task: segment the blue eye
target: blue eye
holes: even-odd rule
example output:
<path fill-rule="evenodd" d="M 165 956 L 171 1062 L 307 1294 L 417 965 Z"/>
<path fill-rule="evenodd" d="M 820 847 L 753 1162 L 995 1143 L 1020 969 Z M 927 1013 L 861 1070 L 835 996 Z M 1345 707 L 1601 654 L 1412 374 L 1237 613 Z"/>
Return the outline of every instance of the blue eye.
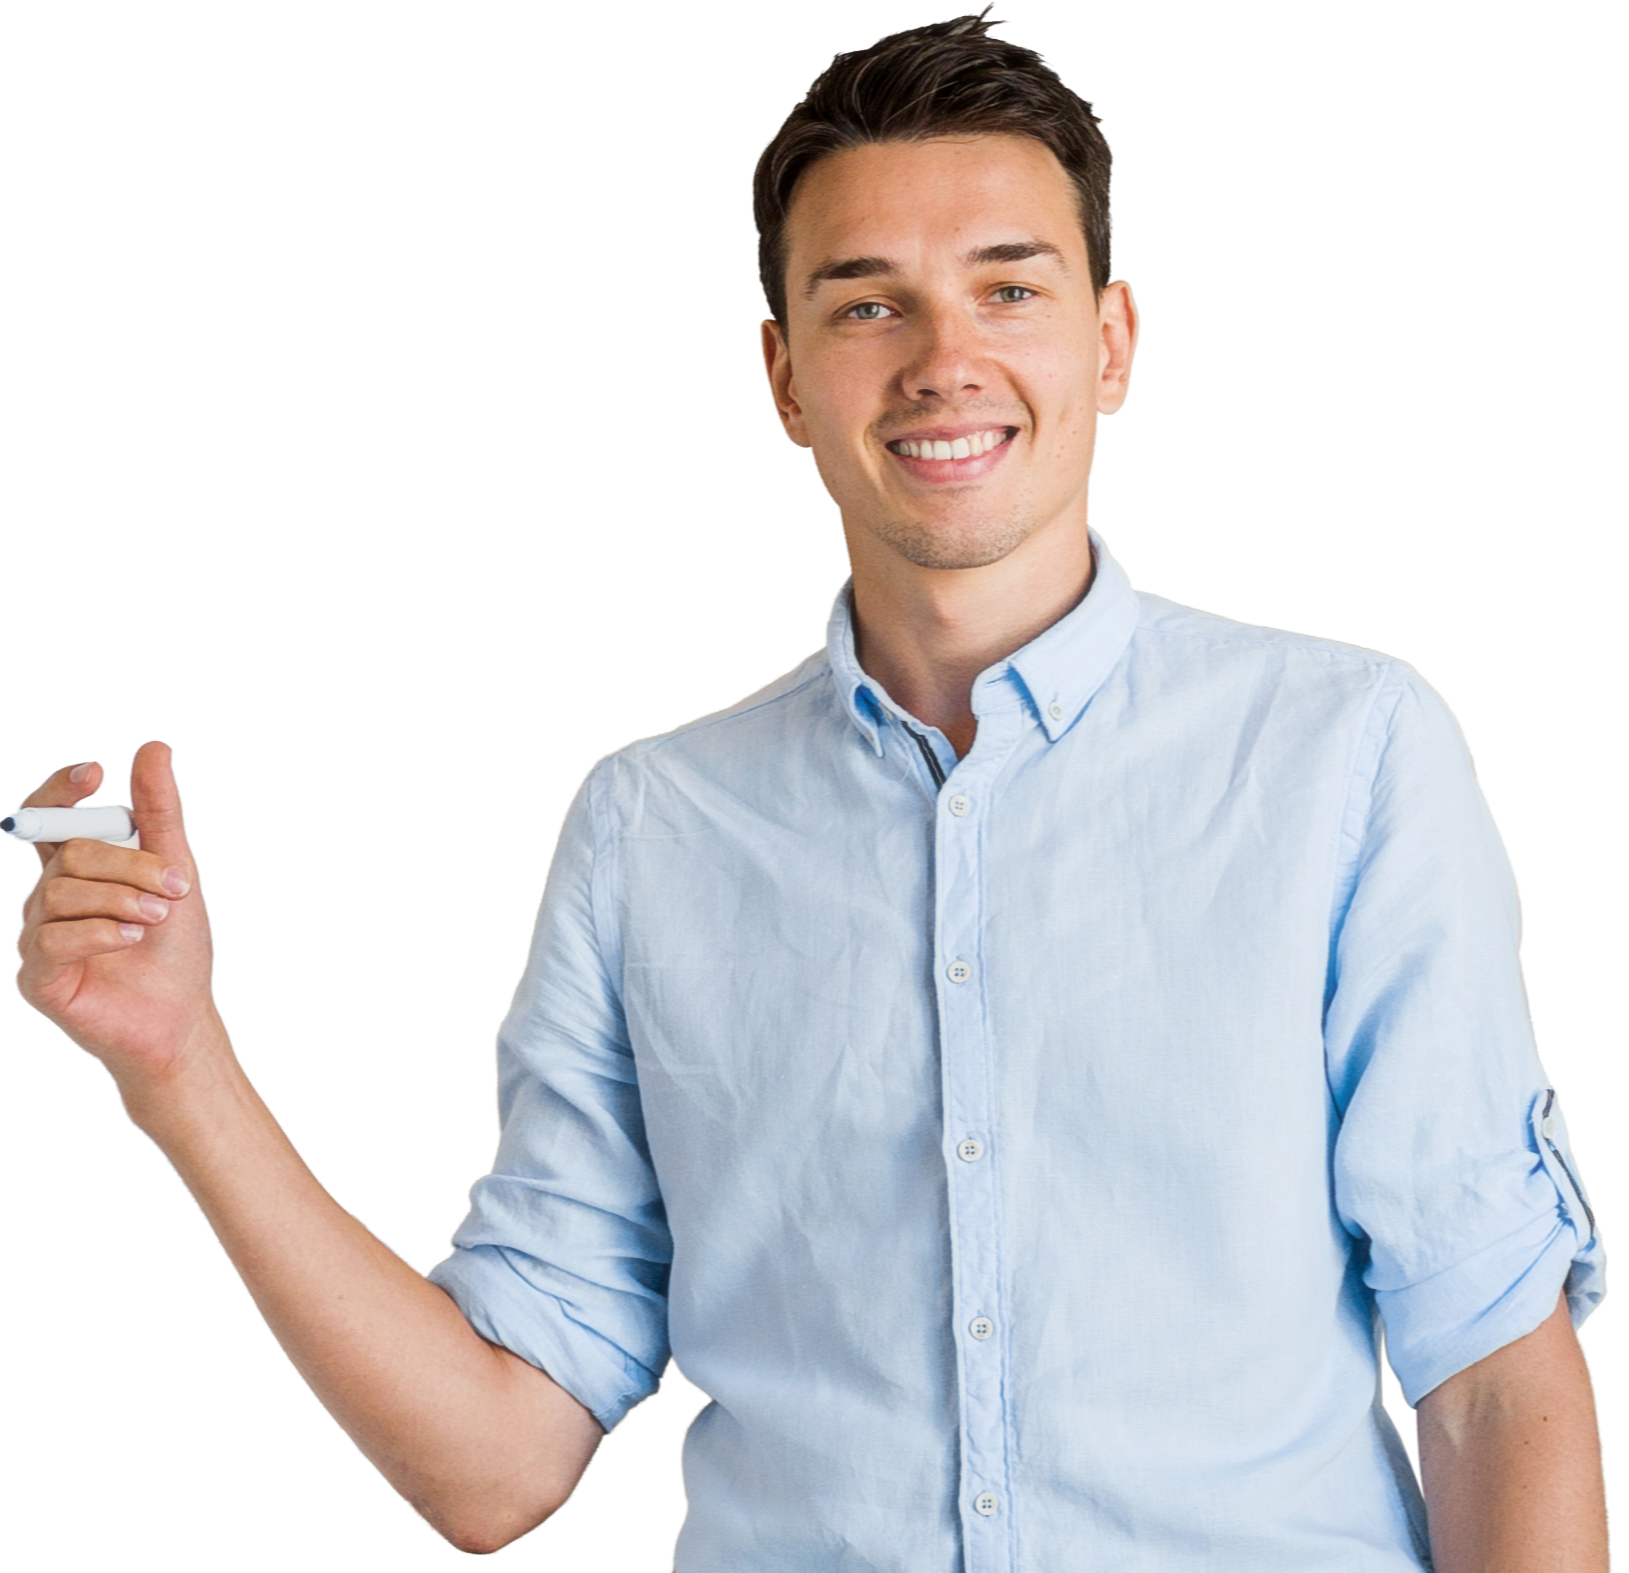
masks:
<path fill-rule="evenodd" d="M 864 301 L 849 308 L 844 314 L 854 320 L 877 321 L 894 314 L 891 308 L 878 301 Z M 998 287 L 994 292 L 994 302 L 1001 304 L 1018 304 L 1036 295 L 1036 291 L 1025 286 L 1009 285 Z"/>

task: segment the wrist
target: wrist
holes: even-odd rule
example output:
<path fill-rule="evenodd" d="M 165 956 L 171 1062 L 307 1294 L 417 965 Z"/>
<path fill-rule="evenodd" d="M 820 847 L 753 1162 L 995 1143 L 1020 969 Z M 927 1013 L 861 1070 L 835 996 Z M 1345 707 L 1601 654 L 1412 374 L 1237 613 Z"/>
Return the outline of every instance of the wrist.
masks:
<path fill-rule="evenodd" d="M 211 1005 L 206 1017 L 191 1028 L 162 1062 L 109 1067 L 128 1116 L 141 1129 L 161 1145 L 168 1130 L 180 1128 L 218 1112 L 224 1100 L 236 1100 L 249 1088 L 223 1023 Z"/>

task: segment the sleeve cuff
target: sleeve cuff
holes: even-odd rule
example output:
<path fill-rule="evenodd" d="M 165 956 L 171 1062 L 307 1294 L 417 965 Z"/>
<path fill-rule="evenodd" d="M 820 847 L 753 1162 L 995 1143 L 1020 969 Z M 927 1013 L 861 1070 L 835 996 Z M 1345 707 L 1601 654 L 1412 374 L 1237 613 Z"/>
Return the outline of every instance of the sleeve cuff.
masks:
<path fill-rule="evenodd" d="M 1605 1258 L 1592 1211 L 1579 1180 L 1566 1129 L 1553 1089 L 1546 1088 L 1532 1099 L 1528 1112 L 1530 1151 L 1538 1158 L 1530 1178 L 1549 1203 L 1517 1229 L 1456 1264 L 1420 1281 L 1375 1290 L 1385 1327 L 1388 1357 L 1411 1407 L 1443 1381 L 1539 1327 L 1553 1313 L 1564 1289 L 1573 1326 L 1578 1328 L 1605 1296 Z"/>
<path fill-rule="evenodd" d="M 481 1245 L 458 1249 L 426 1276 L 450 1295 L 477 1333 L 540 1369 L 592 1413 L 608 1433 L 633 1406 L 656 1391 L 660 1377 L 591 1328 L 574 1319 L 560 1298 L 537 1288 L 513 1268 L 501 1246 Z"/>

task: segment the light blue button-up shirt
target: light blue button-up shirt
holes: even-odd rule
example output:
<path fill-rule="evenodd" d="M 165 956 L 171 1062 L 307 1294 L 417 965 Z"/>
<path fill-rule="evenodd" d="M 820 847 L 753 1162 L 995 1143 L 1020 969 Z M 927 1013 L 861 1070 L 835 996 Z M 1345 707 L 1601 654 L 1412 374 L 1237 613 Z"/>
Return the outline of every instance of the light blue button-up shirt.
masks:
<path fill-rule="evenodd" d="M 1077 1569 L 1375 1573 L 1428 1565 L 1422 1498 L 1376 1392 L 1380 1334 L 1409 1401 L 1545 1320 L 1564 1286 L 1577 1322 L 1603 1295 L 1601 1246 L 1530 1031 L 1517 960 L 1517 907 L 1506 863 L 1452 716 L 1408 666 L 1361 649 L 1232 622 L 1137 593 L 1100 544 L 1097 577 L 1079 607 L 974 684 L 977 741 L 965 758 L 894 703 L 856 663 L 847 594 L 838 597 L 826 651 L 734 708 L 615 754 L 594 769 L 565 822 L 525 975 L 499 1039 L 502 1144 L 437 1279 L 484 1335 L 544 1369 L 610 1427 L 654 1388 L 669 1355 L 712 1400 L 689 1432 L 679 1573 L 1057 1573 Z"/>

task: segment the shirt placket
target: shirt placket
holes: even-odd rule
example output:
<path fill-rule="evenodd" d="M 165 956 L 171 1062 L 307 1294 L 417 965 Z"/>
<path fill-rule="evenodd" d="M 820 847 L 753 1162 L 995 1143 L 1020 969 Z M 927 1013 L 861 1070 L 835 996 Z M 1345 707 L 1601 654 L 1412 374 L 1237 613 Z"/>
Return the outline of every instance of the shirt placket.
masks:
<path fill-rule="evenodd" d="M 935 833 L 935 963 L 953 1277 L 953 1331 L 960 1388 L 960 1508 L 966 1573 L 1010 1573 L 1014 1566 L 1014 1512 L 1006 1406 L 1008 1347 L 997 1168 L 1000 1158 L 993 1114 L 994 1067 L 986 1001 L 986 951 L 983 918 L 985 833 L 996 778 L 1016 739 L 1022 716 L 1015 708 L 980 715 L 977 747 L 955 768 L 937 795 Z"/>

